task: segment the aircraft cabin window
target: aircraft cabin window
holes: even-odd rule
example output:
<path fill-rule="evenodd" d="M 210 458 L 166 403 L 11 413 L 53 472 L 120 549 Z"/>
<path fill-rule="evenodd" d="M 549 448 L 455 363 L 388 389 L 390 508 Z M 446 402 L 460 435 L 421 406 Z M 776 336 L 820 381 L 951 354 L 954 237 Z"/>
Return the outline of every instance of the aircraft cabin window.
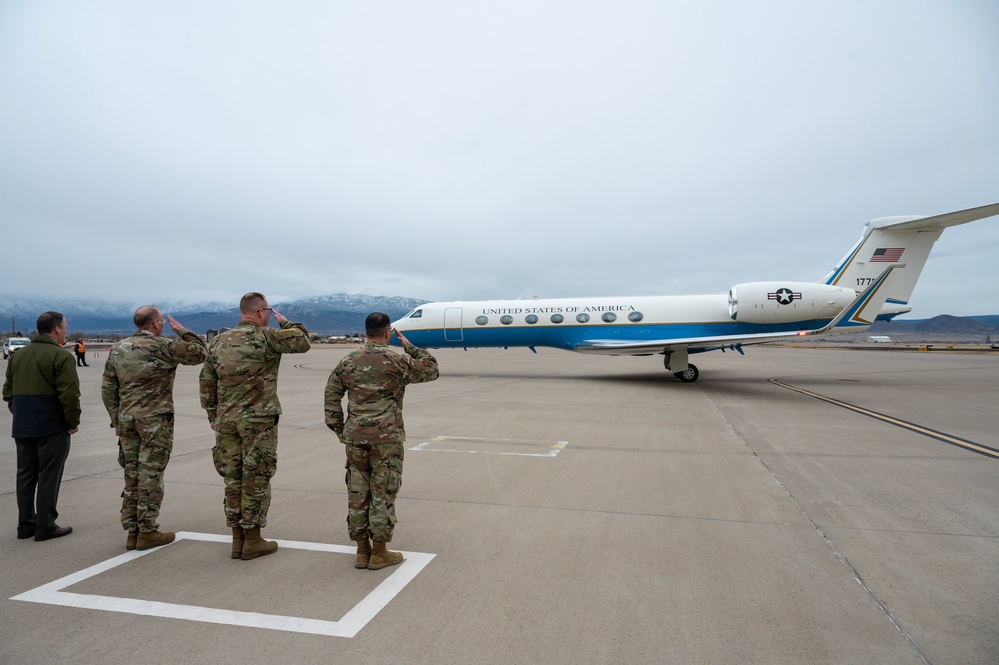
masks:
<path fill-rule="evenodd" d="M 550 322 L 557 324 L 561 323 L 565 320 L 564 319 L 563 315 L 559 314 L 553 314 L 550 318 Z"/>
<path fill-rule="evenodd" d="M 576 318 L 577 322 L 582 323 L 586 323 L 588 322 L 590 318 L 588 314 L 584 313 L 579 313 Z"/>
<path fill-rule="evenodd" d="M 601 317 L 603 321 L 608 323 L 616 321 L 616 315 L 612 312 L 606 312 Z"/>
<path fill-rule="evenodd" d="M 628 317 L 629 321 L 636 322 L 640 322 L 643 318 L 643 313 L 637 312 L 631 312 Z"/>
<path fill-rule="evenodd" d="M 513 317 L 509 315 L 503 315 L 500 320 L 502 324 L 506 325 L 510 325 L 513 321 Z"/>
<path fill-rule="evenodd" d="M 536 315 L 530 314 L 525 319 L 528 324 L 535 324 L 538 322 L 538 318 Z"/>
<path fill-rule="evenodd" d="M 416 309 L 407 317 L 410 318 L 421 318 L 422 316 L 422 309 Z"/>
<path fill-rule="evenodd" d="M 475 323 L 480 326 L 485 325 L 488 323 L 488 318 L 485 316 L 479 316 L 475 318 Z"/>

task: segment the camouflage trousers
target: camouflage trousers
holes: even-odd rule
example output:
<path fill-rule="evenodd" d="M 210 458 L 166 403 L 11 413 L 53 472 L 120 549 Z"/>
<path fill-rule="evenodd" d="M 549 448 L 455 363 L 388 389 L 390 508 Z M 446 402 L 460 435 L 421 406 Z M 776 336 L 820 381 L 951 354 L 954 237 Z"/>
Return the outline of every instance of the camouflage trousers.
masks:
<path fill-rule="evenodd" d="M 403 443 L 384 443 L 370 444 L 346 443 L 347 460 L 345 481 L 348 493 L 348 507 L 347 524 L 350 539 L 354 541 L 366 538 L 386 543 L 391 541 L 396 522 L 395 501 L 402 479 L 404 451 Z"/>
<path fill-rule="evenodd" d="M 118 463 L 123 467 L 125 484 L 122 494 L 121 524 L 125 530 L 132 531 L 153 532 L 158 530 L 158 518 L 164 493 L 163 476 L 172 451 L 174 428 L 174 417 L 172 413 L 135 420 L 122 420 L 118 425 L 119 441 Z"/>
<path fill-rule="evenodd" d="M 277 460 L 277 416 L 247 418 L 235 421 L 216 421 L 216 444 L 213 450 L 213 459 L 216 470 L 224 479 L 224 510 L 228 527 L 240 526 L 246 529 L 266 527 L 268 510 L 271 502 L 271 489 L 270 480 L 276 472 Z"/>

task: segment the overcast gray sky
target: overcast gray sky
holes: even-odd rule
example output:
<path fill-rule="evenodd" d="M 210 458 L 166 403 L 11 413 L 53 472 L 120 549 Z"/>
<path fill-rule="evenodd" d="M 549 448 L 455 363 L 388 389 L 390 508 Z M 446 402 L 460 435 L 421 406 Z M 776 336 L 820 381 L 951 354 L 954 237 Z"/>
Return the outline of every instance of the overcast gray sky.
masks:
<path fill-rule="evenodd" d="M 999 4 L 992 0 L 612 2 L 567 1 L 437 2 L 42 2 L 6 0 L 0 5 L 0 293 L 135 302 L 230 300 L 255 289 L 278 301 L 339 292 L 406 296 L 431 300 L 723 292 L 736 282 L 775 279 L 818 281 L 846 253 L 871 218 L 901 214 L 937 214 L 999 201 Z M 911 318 L 999 313 L 999 217 L 944 231 L 913 294 Z"/>

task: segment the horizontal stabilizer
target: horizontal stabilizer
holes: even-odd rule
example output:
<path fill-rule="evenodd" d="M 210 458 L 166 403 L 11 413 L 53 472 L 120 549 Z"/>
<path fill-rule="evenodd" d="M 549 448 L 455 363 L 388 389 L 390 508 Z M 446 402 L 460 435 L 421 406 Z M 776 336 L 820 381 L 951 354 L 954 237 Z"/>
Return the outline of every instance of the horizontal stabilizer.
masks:
<path fill-rule="evenodd" d="M 999 214 L 999 203 L 928 217 L 906 217 L 902 218 L 896 217 L 883 218 L 872 221 L 872 227 L 896 231 L 926 231 L 939 230 L 960 225 Z M 894 222 L 890 220 L 903 220 Z"/>
<path fill-rule="evenodd" d="M 868 223 L 861 238 L 845 257 L 823 281 L 827 285 L 859 290 L 872 282 L 886 263 L 906 263 L 907 269 L 896 274 L 891 283 L 891 290 L 884 301 L 889 304 L 888 313 L 896 314 L 905 311 L 918 279 L 934 244 L 946 228 L 963 224 L 983 218 L 999 215 L 999 203 L 929 217 L 909 216 L 884 217 L 872 220 Z"/>

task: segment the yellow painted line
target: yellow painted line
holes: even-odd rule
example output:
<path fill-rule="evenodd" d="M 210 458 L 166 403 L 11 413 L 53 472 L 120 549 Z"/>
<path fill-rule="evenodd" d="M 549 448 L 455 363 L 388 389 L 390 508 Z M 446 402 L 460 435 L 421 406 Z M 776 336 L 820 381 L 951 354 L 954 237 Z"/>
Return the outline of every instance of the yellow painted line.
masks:
<path fill-rule="evenodd" d="M 776 378 L 770 378 L 770 382 L 779 386 L 876 419 L 919 434 L 995 459 L 999 459 L 999 450 L 912 423 L 877 412 L 784 383 Z"/>

